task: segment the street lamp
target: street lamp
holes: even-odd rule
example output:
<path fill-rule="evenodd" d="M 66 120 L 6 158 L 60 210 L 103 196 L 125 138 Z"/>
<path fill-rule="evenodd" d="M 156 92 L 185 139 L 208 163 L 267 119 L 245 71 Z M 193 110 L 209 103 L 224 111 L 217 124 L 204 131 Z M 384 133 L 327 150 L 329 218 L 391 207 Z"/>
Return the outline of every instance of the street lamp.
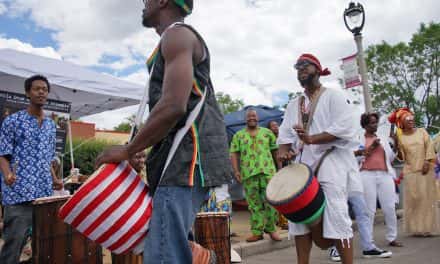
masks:
<path fill-rule="evenodd" d="M 365 107 L 366 112 L 371 112 L 372 108 L 371 97 L 369 91 L 367 70 L 362 43 L 362 36 L 361 32 L 363 28 L 365 21 L 365 12 L 363 6 L 359 3 L 350 2 L 348 7 L 343 14 L 344 22 L 348 30 L 353 33 L 357 48 L 358 52 L 358 59 L 360 68 L 360 72 L 362 79 L 363 91 Z"/>

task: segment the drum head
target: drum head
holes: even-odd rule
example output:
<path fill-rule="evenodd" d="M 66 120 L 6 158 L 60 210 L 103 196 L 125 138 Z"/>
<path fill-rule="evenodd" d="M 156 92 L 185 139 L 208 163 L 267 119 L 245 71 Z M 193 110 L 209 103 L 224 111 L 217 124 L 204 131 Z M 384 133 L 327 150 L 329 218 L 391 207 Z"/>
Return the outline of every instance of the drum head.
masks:
<path fill-rule="evenodd" d="M 312 176 L 311 169 L 304 164 L 297 163 L 295 164 L 291 164 L 277 172 L 272 178 L 269 183 L 266 189 L 266 197 L 269 202 L 275 204 L 285 201 L 287 201 L 292 198 L 301 193 L 307 186 Z"/>

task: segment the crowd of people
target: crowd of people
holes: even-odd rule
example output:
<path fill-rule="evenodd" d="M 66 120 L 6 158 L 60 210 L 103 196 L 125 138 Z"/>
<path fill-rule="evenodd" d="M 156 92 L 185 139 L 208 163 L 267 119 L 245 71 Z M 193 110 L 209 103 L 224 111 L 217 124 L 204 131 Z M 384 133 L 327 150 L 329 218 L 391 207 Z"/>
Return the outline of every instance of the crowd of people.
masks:
<path fill-rule="evenodd" d="M 374 218 L 379 200 L 387 227 L 385 237 L 390 247 L 404 246 L 397 239 L 397 229 L 395 182 L 398 178 L 392 165 L 395 159 L 404 161 L 404 228 L 408 235 L 426 237 L 438 234 L 440 226 L 434 203 L 439 199 L 438 181 L 440 172 L 438 155 L 440 144 L 438 136 L 433 142 L 424 128 L 415 128 L 414 114 L 408 109 L 397 109 L 388 119 L 397 126 L 397 132 L 388 138 L 377 134 L 379 115 L 375 113 L 364 113 L 359 121 L 354 115 L 353 106 L 343 91 L 324 87 L 319 78 L 331 74 L 314 55 L 306 54 L 299 56 L 294 65 L 299 83 L 304 90 L 304 94 L 291 100 L 287 106 L 282 123 L 269 122 L 268 128 L 259 125 L 258 113 L 252 109 L 246 111 L 246 127 L 236 133 L 229 146 L 222 114 L 216 100 L 210 76 L 210 54 L 204 40 L 194 28 L 183 22 L 185 17 L 192 12 L 193 0 L 176 0 L 172 1 L 145 1 L 142 24 L 148 28 L 154 28 L 161 38 L 155 51 L 147 62 L 150 73 L 149 88 L 149 118 L 131 142 L 125 145 L 111 147 L 97 157 L 96 166 L 127 160 L 145 179 L 153 196 L 154 208 L 143 253 L 144 262 L 154 259 L 158 263 L 194 263 L 198 257 L 211 264 L 215 258 L 212 252 L 192 243 L 192 228 L 198 211 L 231 211 L 231 204 L 227 190 L 233 176 L 242 183 L 249 208 L 251 235 L 246 240 L 251 243 L 263 239 L 266 232 L 273 241 L 281 241 L 276 226 L 288 227 L 290 236 L 294 237 L 298 263 L 309 263 L 313 243 L 323 249 L 329 249 L 330 259 L 347 264 L 353 263 L 353 233 L 349 205 L 353 208 L 359 229 L 363 257 L 390 257 L 392 253 L 375 245 L 373 239 Z M 32 224 L 32 200 L 52 195 L 54 191 L 62 188 L 62 182 L 53 172 L 51 165 L 55 158 L 55 123 L 44 115 L 43 109 L 51 88 L 48 80 L 44 76 L 38 75 L 25 80 L 25 92 L 30 101 L 29 107 L 5 118 L 0 131 L 0 160 L 3 215 L 2 237 L 6 241 L 0 253 L 0 263 L 17 263 L 29 228 Z M 322 219 L 313 225 L 289 222 L 268 203 L 265 197 L 266 188 L 272 177 L 290 162 L 301 162 L 313 170 L 325 195 L 325 206 Z M 365 133 L 356 138 L 362 128 Z M 151 148 L 146 158 L 144 151 Z"/>

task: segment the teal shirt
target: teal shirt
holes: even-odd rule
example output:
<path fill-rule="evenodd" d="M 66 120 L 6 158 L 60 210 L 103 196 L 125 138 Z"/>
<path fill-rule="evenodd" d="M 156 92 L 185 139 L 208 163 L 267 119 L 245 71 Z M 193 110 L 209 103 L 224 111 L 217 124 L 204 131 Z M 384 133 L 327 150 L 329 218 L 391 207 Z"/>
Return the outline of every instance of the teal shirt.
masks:
<path fill-rule="evenodd" d="M 240 167 L 242 180 L 258 174 L 265 174 L 271 177 L 276 171 L 276 169 L 272 154 L 272 151 L 278 149 L 276 142 L 276 138 L 272 131 L 266 128 L 259 127 L 257 134 L 253 137 L 247 132 L 245 128 L 237 132 L 234 136 L 231 143 L 230 150 L 231 153 L 240 153 Z"/>

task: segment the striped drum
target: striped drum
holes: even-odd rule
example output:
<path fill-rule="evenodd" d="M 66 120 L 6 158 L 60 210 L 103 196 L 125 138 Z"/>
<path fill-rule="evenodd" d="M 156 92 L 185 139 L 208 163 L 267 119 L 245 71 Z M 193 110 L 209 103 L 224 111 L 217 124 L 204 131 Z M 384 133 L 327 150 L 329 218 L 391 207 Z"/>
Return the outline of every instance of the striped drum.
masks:
<path fill-rule="evenodd" d="M 268 185 L 266 191 L 266 199 L 275 209 L 291 221 L 298 224 L 315 225 L 321 221 L 323 212 L 325 207 L 325 197 L 323 192 L 317 179 L 313 174 L 312 170 L 308 165 L 301 163 L 297 164 L 291 164 L 282 169 L 273 176 Z"/>
<path fill-rule="evenodd" d="M 118 164 L 107 164 L 100 167 L 77 191 L 59 210 L 59 217 L 72 226 L 85 236 L 116 254 L 121 254 L 131 252 L 140 253 L 143 249 L 143 242 L 147 234 L 149 222 L 152 212 L 152 200 L 149 194 L 148 188 L 135 171 L 126 161 Z"/>

